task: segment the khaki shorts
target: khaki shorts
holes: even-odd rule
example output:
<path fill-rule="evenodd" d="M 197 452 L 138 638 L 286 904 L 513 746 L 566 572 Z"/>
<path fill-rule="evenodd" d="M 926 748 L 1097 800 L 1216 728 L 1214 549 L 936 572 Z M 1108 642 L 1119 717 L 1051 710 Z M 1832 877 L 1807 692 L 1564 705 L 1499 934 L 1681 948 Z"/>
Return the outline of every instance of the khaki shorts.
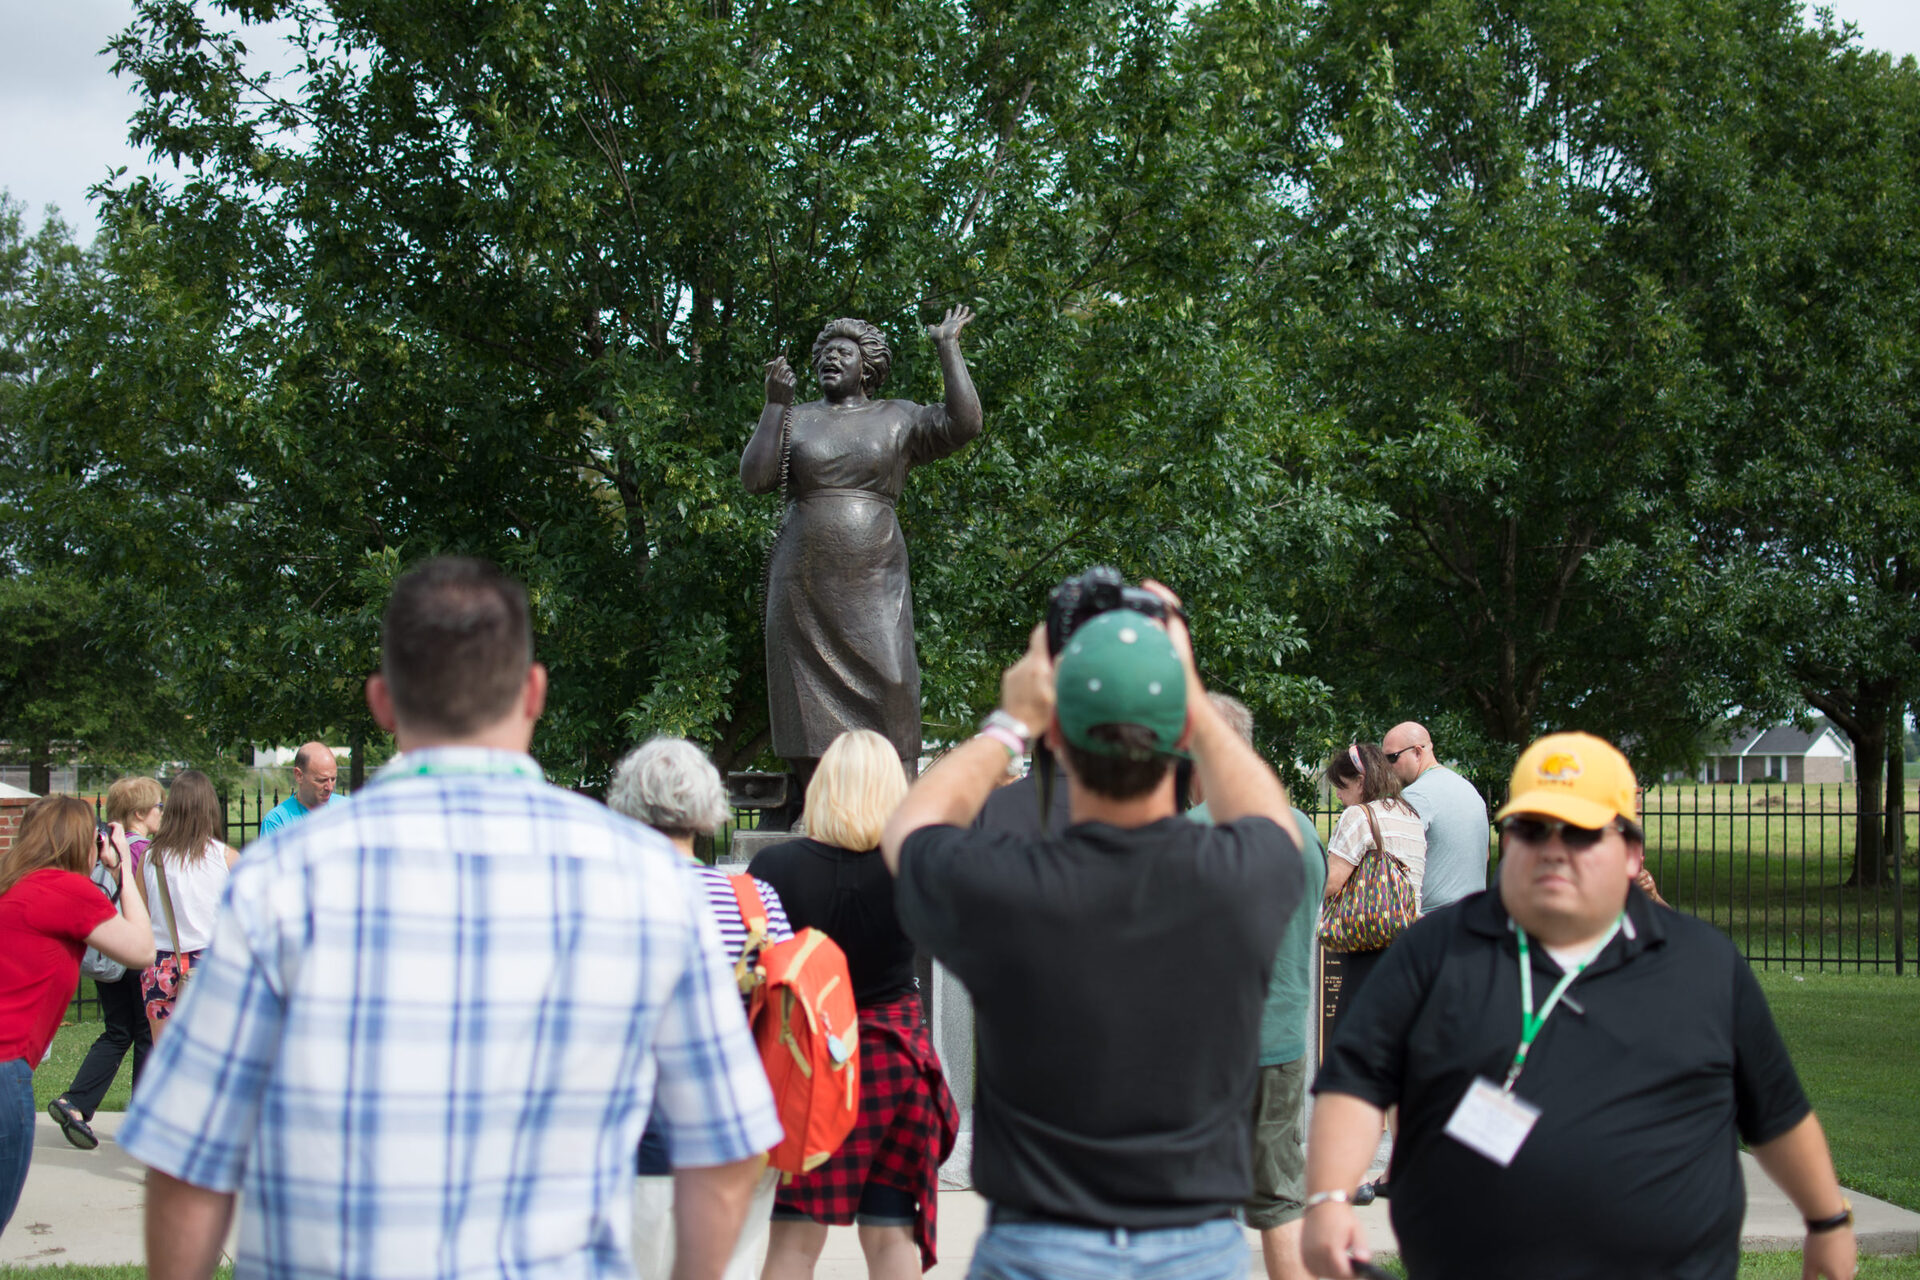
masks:
<path fill-rule="evenodd" d="M 1287 1063 L 1261 1067 L 1253 1114 L 1253 1190 L 1243 1209 L 1246 1225 L 1264 1231 L 1298 1219 L 1303 1212 L 1305 1156 L 1301 1128 L 1306 1069 L 1305 1056 Z"/>

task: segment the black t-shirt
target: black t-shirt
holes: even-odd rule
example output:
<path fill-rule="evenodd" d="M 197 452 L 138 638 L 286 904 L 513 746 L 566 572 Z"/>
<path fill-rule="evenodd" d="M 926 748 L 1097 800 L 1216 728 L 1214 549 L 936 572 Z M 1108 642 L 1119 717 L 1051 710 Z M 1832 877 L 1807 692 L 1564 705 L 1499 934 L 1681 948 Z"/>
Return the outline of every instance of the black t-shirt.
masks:
<path fill-rule="evenodd" d="M 1042 829 L 1036 768 L 1025 777 L 998 788 L 989 795 L 973 824 L 974 829 L 1037 836 L 1042 835 Z M 1065 830 L 1071 823 L 1067 786 L 1064 774 L 1055 768 L 1046 825 L 1047 831 L 1056 834 Z"/>
<path fill-rule="evenodd" d="M 818 928 L 841 947 L 846 956 L 857 1006 L 865 1007 L 889 1001 L 914 990 L 913 943 L 902 930 L 895 910 L 893 881 L 877 851 L 853 852 L 803 837 L 766 848 L 753 858 L 747 871 L 776 889 L 793 929 Z"/>
<path fill-rule="evenodd" d="M 974 1000 L 978 1045 L 973 1171 L 977 1188 L 996 1204 L 1095 1225 L 1141 1229 L 1193 1224 L 1226 1215 L 1247 1197 L 1251 1181 L 1249 1115 L 1256 1082 L 1259 1020 L 1275 950 L 1302 893 L 1303 873 L 1297 848 L 1271 821 L 1253 818 L 1209 828 L 1172 816 L 1136 830 L 1086 822 L 1044 839 L 942 826 L 919 829 L 903 845 L 898 893 L 901 920 L 911 934 L 963 982 Z"/>
<path fill-rule="evenodd" d="M 1729 940 L 1707 924 L 1655 905 L 1635 888 L 1628 895 L 1628 924 L 1572 985 L 1538 1034 L 1514 1093 L 1543 1110 L 1509 1168 L 1501 1168 L 1445 1134 L 1444 1127 L 1476 1075 L 1503 1081 L 1520 1036 L 1519 949 L 1496 888 L 1419 921 L 1389 949 L 1335 1036 L 1314 1089 L 1400 1106 L 1400 1129 L 1390 1170 L 1392 1223 L 1410 1273 L 1423 1279 L 1651 1276 L 1734 1280 L 1745 1197 L 1734 1137 L 1761 1144 L 1798 1125 L 1810 1109 L 1756 980 Z M 1536 1007 L 1564 972 L 1542 947 L 1530 945 Z"/>

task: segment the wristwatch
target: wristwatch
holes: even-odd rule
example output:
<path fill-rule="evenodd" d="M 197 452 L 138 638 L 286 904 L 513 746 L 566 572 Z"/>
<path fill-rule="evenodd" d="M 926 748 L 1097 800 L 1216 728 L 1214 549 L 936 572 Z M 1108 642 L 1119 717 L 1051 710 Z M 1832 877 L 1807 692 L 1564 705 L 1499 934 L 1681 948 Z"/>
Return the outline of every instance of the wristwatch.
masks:
<path fill-rule="evenodd" d="M 1843 1197 L 1843 1208 L 1839 1213 L 1823 1219 L 1805 1219 L 1805 1227 L 1809 1234 L 1825 1233 L 1851 1225 L 1853 1221 L 1851 1201 Z"/>
<path fill-rule="evenodd" d="M 990 737 L 1004 746 L 1016 757 L 1027 753 L 1034 733 L 1023 721 L 1003 710 L 996 709 L 982 721 L 979 731 L 981 735 Z"/>
<path fill-rule="evenodd" d="M 1031 734 L 1024 722 L 1002 710 L 996 710 L 984 719 L 978 732 L 979 737 L 990 739 L 1007 751 L 1008 755 L 1005 772 L 1006 780 L 1018 780 L 1022 774 L 1022 760 L 1028 750 Z"/>

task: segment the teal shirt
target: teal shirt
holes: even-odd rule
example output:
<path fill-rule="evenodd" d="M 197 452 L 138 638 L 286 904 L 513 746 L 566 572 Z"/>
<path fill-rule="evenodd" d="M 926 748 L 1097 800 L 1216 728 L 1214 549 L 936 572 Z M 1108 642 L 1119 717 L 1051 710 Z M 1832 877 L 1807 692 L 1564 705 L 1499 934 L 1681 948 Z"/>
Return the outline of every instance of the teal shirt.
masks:
<path fill-rule="evenodd" d="M 290 795 L 266 815 L 262 820 L 259 831 L 259 836 L 264 836 L 307 815 L 309 811 L 300 801 L 296 792 Z"/>
<path fill-rule="evenodd" d="M 1279 945 L 1261 1017 L 1259 1066 L 1284 1064 L 1306 1056 L 1309 1012 L 1312 991 L 1311 974 L 1312 953 L 1326 874 L 1325 850 L 1311 819 L 1296 807 L 1292 811 L 1301 836 L 1301 851 L 1305 881 L 1303 895 Z M 1203 823 L 1212 821 L 1204 803 L 1189 810 L 1187 817 Z"/>

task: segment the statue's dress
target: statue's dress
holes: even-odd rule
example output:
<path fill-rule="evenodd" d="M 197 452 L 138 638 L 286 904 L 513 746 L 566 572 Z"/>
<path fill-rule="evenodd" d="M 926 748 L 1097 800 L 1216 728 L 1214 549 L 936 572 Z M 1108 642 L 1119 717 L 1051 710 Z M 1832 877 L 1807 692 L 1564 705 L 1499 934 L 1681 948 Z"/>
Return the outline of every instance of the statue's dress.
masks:
<path fill-rule="evenodd" d="M 888 738 L 903 759 L 916 759 L 920 751 L 920 702 L 907 548 L 894 510 L 910 467 L 944 457 L 963 446 L 974 433 L 951 422 L 943 405 L 921 406 L 905 400 L 878 400 L 853 408 L 835 408 L 820 400 L 793 407 L 788 480 L 789 507 L 769 568 L 766 622 L 766 657 L 773 752 L 783 759 L 818 758 L 839 733 L 853 728 L 871 728 Z"/>

